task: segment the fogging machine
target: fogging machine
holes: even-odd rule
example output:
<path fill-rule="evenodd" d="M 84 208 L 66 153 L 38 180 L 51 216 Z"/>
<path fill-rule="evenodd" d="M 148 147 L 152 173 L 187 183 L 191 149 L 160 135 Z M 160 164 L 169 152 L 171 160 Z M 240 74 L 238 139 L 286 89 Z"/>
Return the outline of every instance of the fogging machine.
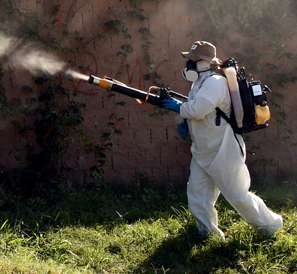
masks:
<path fill-rule="evenodd" d="M 108 77 L 101 78 L 91 75 L 89 78 L 88 82 L 92 84 L 97 85 L 105 89 L 106 89 L 123 94 L 127 96 L 135 98 L 137 102 L 141 104 L 148 103 L 162 108 L 162 101 L 171 97 L 175 97 L 186 100 L 188 99 L 188 97 L 170 90 L 169 88 L 160 88 L 155 86 L 151 86 L 147 92 L 142 91 L 134 88 L 129 87 L 126 85 L 120 82 Z M 151 93 L 152 90 L 155 90 L 158 94 Z"/>

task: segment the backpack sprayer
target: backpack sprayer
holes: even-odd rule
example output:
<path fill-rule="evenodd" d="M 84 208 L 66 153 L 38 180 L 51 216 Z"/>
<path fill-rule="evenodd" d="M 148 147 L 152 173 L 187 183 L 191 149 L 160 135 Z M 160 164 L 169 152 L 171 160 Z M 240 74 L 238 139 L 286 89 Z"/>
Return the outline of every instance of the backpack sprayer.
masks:
<path fill-rule="evenodd" d="M 162 101 L 171 97 L 177 97 L 186 100 L 188 99 L 188 97 L 170 90 L 170 88 L 161 88 L 154 86 L 150 87 L 147 93 L 143 91 L 133 88 L 129 87 L 126 85 L 120 82 L 108 77 L 101 78 L 91 75 L 89 78 L 88 82 L 109 90 L 123 94 L 127 96 L 135 98 L 138 103 L 141 104 L 147 103 L 158 106 L 158 107 L 162 108 Z M 150 93 L 153 89 L 161 95 L 159 95 Z"/>
<path fill-rule="evenodd" d="M 220 67 L 223 71 L 227 79 L 231 97 L 232 107 L 230 118 L 228 117 L 217 107 L 217 117 L 223 117 L 232 127 L 235 132 L 241 134 L 247 133 L 268 127 L 267 121 L 270 119 L 270 111 L 267 102 L 266 90 L 271 93 L 270 89 L 267 85 L 263 85 L 259 80 L 253 80 L 252 75 L 248 75 L 252 80 L 248 81 L 244 66 L 239 69 L 237 62 L 232 58 L 227 58 Z M 219 124 L 219 119 L 216 123 Z"/>

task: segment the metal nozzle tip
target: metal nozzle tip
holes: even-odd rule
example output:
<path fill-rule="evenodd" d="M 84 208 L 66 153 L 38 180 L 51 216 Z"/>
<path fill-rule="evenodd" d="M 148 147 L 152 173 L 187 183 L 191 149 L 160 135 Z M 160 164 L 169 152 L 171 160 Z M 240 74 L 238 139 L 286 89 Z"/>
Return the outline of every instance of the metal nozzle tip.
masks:
<path fill-rule="evenodd" d="M 94 76 L 92 75 L 91 75 L 88 80 L 88 82 L 92 84 L 94 80 Z"/>

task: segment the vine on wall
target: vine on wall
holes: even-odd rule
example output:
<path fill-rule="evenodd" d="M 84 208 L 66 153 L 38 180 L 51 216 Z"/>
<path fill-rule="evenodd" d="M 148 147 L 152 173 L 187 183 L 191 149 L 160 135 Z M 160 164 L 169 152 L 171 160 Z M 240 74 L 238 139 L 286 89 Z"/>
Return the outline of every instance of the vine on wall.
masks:
<path fill-rule="evenodd" d="M 31 86 L 23 86 L 23 92 L 28 95 L 23 102 L 19 99 L 11 100 L 7 99 L 4 88 L 0 84 L 0 109 L 1 119 L 9 118 L 20 136 L 22 146 L 15 150 L 14 154 L 19 164 L 12 173 L 8 172 L 1 173 L 6 188 L 16 190 L 22 196 L 30 196 L 41 192 L 45 195 L 50 195 L 54 189 L 59 188 L 59 182 L 67 182 L 67 172 L 71 171 L 71 166 L 65 166 L 63 159 L 72 143 L 80 142 L 84 144 L 87 152 L 94 154 L 94 164 L 90 169 L 90 175 L 97 182 L 96 186 L 101 186 L 104 180 L 103 167 L 105 163 L 105 151 L 112 146 L 112 137 L 122 133 L 118 126 L 123 120 L 117 113 L 117 107 L 125 105 L 125 102 L 116 102 L 113 113 L 109 115 L 109 120 L 106 125 L 107 129 L 101 136 L 101 143 L 92 143 L 90 137 L 86 135 L 82 126 L 84 122 L 83 111 L 87 106 L 77 100 L 77 91 L 65 88 L 64 83 L 68 78 L 58 77 L 58 81 L 49 75 L 41 75 L 36 78 Z M 13 35 L 40 42 L 57 51 L 62 53 L 69 58 L 69 62 L 83 70 L 83 65 L 74 63 L 74 56 L 85 50 L 89 43 L 94 40 L 105 41 L 112 35 L 121 35 L 126 42 L 120 46 L 117 57 L 125 58 L 135 50 L 130 42 L 131 36 L 125 24 L 125 19 L 131 17 L 135 18 L 141 22 L 147 19 L 142 13 L 141 4 L 145 1 L 130 1 L 130 5 L 133 9 L 127 12 L 122 20 L 109 20 L 103 24 L 103 31 L 86 41 L 79 32 L 70 33 L 67 24 L 63 24 L 59 33 L 55 31 L 58 37 L 52 37 L 48 40 L 43 37 L 42 32 L 46 29 L 54 30 L 55 18 L 60 11 L 61 5 L 54 5 L 52 13 L 53 17 L 47 23 L 39 19 L 36 11 L 23 13 L 13 5 L 11 1 L 7 0 L 1 2 L 2 13 L 0 19 L 3 24 L 1 31 L 8 35 Z M 140 28 L 144 43 L 143 49 L 145 54 L 144 61 L 148 68 L 152 61 L 149 55 L 149 47 L 151 43 L 148 38 L 152 36 L 147 28 Z M 40 153 L 32 153 L 30 145 L 26 142 L 28 135 L 34 133 L 40 148 Z M 23 125 L 21 115 L 36 117 L 34 124 Z M 73 39 L 72 48 L 67 48 L 62 46 L 59 41 L 64 38 Z M 32 91 L 38 89 L 38 98 L 34 97 Z M 0 67 L 0 78 L 9 71 L 4 72 Z M 160 0 L 151 0 L 151 2 L 160 2 Z M 7 21 L 12 22 L 8 28 Z M 109 97 L 114 96 L 112 92 Z"/>
<path fill-rule="evenodd" d="M 112 146 L 112 139 L 114 135 L 122 133 L 118 126 L 123 120 L 117 113 L 117 108 L 123 106 L 126 102 L 116 102 L 107 125 L 107 130 L 101 135 L 101 144 L 91 143 L 91 138 L 87 136 L 82 128 L 84 121 L 82 113 L 87 106 L 79 102 L 76 90 L 67 90 L 63 84 L 63 78 L 59 84 L 52 78 L 44 75 L 35 79 L 34 87 L 38 86 L 39 94 L 38 103 L 32 94 L 33 86 L 23 86 L 23 91 L 27 96 L 25 103 L 18 100 L 8 101 L 3 86 L 0 86 L 0 111 L 2 119 L 9 117 L 18 131 L 23 142 L 23 146 L 16 155 L 22 164 L 22 174 L 29 172 L 37 181 L 47 177 L 49 181 L 53 181 L 55 177 L 61 179 L 68 168 L 63 166 L 61 160 L 72 142 L 81 142 L 85 145 L 87 153 L 94 153 L 95 164 L 91 168 L 91 174 L 99 183 L 103 182 L 103 167 L 105 163 L 105 151 Z M 277 69 L 277 64 L 265 63 L 265 58 L 273 56 L 279 60 L 283 59 L 296 60 L 296 55 L 285 51 L 283 44 L 297 33 L 293 17 L 297 6 L 294 2 L 287 0 L 280 2 L 280 0 L 241 1 L 233 0 L 229 1 L 209 0 L 198 1 L 188 0 L 190 11 L 198 14 L 197 21 L 192 33 L 186 34 L 192 38 L 196 37 L 201 32 L 205 33 L 205 38 L 219 46 L 219 41 L 227 41 L 230 46 L 226 54 L 235 58 L 239 64 L 243 64 L 254 73 L 260 73 L 266 77 L 261 82 L 266 82 L 273 90 L 284 86 L 288 83 L 295 83 L 296 77 L 293 72 L 284 72 L 280 74 Z M 6 24 L 1 25 L 1 30 L 8 34 L 17 34 L 32 40 L 42 42 L 53 49 L 63 53 L 75 66 L 84 69 L 83 64 L 76 64 L 73 57 L 87 48 L 91 41 L 105 41 L 114 35 L 123 37 L 123 42 L 116 51 L 117 58 L 122 58 L 124 64 L 128 67 L 127 57 L 134 52 L 132 37 L 126 24 L 126 19 L 133 18 L 141 23 L 148 19 L 143 13 L 142 4 L 148 2 L 157 4 L 162 0 L 129 0 L 130 10 L 120 19 L 111 19 L 104 23 L 102 32 L 87 40 L 77 31 L 70 33 L 67 24 L 62 24 L 61 29 L 57 36 L 46 40 L 41 33 L 46 29 L 53 29 L 56 22 L 56 15 L 60 13 L 61 5 L 53 5 L 52 16 L 47 23 L 40 20 L 36 11 L 23 13 L 15 7 L 10 0 L 4 0 L 0 5 L 2 11 L 0 18 L 2 24 L 8 20 L 14 23 L 9 28 Z M 150 51 L 154 38 L 149 28 L 142 25 L 139 29 L 142 43 L 143 57 L 142 61 L 147 70 L 143 76 L 143 80 L 153 81 L 155 85 L 162 87 L 161 76 L 153 71 L 155 61 L 151 58 Z M 284 139 L 292 140 L 293 132 L 287 123 L 287 114 L 281 104 L 285 95 L 275 90 L 271 102 L 278 116 L 276 121 L 284 127 Z M 30 155 L 30 150 L 26 141 L 26 135 L 34 131 L 43 151 L 38 155 Z M 17 118 L 23 115 L 34 116 L 36 111 L 39 115 L 34 125 L 24 125 Z M 59 41 L 65 37 L 73 41 L 71 48 L 63 47 Z M 155 108 L 153 115 L 166 115 L 170 111 L 165 111 Z M 39 108 L 32 111 L 32 105 L 39 103 Z M 0 77 L 10 71 L 3 71 L 0 67 Z M 241 33 L 237 39 L 233 37 L 232 33 Z M 41 162 L 46 165 L 40 167 Z"/>

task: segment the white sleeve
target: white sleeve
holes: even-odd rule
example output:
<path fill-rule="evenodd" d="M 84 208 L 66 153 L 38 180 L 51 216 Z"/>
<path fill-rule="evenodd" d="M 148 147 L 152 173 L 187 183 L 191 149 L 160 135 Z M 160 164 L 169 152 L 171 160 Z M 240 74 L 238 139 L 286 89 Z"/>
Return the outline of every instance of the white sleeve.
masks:
<path fill-rule="evenodd" d="M 181 117 L 189 119 L 202 120 L 205 116 L 214 111 L 216 107 L 220 105 L 223 100 L 225 95 L 223 82 L 218 78 L 213 77 L 209 77 L 204 83 L 200 90 L 196 94 L 193 99 L 188 102 L 181 105 L 180 112 Z"/>

